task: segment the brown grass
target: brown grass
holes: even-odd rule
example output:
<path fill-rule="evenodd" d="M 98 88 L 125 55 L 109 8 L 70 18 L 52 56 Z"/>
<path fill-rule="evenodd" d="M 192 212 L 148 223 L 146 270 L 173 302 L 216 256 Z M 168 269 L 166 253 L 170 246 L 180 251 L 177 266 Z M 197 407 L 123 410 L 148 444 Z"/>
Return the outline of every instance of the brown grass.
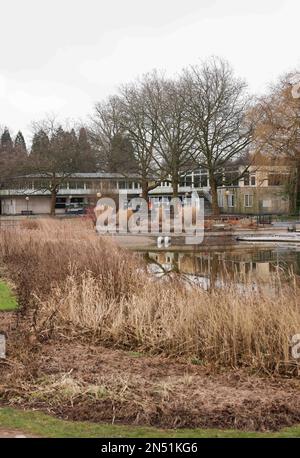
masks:
<path fill-rule="evenodd" d="M 131 350 L 194 358 L 201 364 L 212 364 L 223 367 L 236 367 L 241 366 L 272 371 L 290 371 L 297 366 L 290 353 L 290 340 L 293 335 L 300 332 L 300 322 L 299 289 L 297 285 L 276 285 L 276 294 L 263 288 L 251 289 L 250 285 L 242 289 L 232 284 L 208 292 L 185 284 L 176 276 L 166 281 L 159 281 L 148 274 L 142 260 L 134 254 L 119 248 L 109 239 L 96 236 L 88 222 L 71 221 L 59 222 L 48 220 L 39 222 L 39 228 L 33 231 L 26 228 L 1 232 L 0 256 L 16 286 L 24 314 L 31 316 L 31 326 L 39 340 L 58 335 L 81 336 L 87 339 Z"/>

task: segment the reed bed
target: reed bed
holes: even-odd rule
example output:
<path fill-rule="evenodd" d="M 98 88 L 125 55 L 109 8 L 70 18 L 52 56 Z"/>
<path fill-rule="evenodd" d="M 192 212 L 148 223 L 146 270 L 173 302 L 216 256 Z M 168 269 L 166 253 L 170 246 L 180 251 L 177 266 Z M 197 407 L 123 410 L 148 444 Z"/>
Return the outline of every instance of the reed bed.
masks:
<path fill-rule="evenodd" d="M 283 286 L 278 278 L 275 294 L 260 286 L 241 288 L 227 281 L 222 288 L 213 288 L 208 291 L 186 284 L 179 275 L 171 275 L 166 281 L 160 281 L 148 273 L 144 262 L 139 256 L 120 248 L 110 239 L 96 236 L 88 221 L 54 221 L 50 220 L 39 220 L 36 226 L 3 231 L 0 236 L 0 256 L 10 278 L 15 284 L 23 313 L 32 318 L 31 326 L 40 340 L 61 335 L 98 341 L 104 344 L 137 351 L 192 358 L 200 364 L 224 367 L 247 367 L 272 372 L 292 372 L 298 363 L 291 355 L 291 336 L 300 333 L 299 289 L 296 279 Z"/>

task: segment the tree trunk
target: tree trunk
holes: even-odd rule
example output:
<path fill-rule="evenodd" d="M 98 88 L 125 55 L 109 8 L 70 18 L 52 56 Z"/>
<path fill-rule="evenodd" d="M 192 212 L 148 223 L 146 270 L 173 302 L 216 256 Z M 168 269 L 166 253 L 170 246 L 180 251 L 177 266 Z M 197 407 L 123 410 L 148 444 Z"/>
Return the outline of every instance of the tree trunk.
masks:
<path fill-rule="evenodd" d="M 297 214 L 298 209 L 299 205 L 300 187 L 300 164 L 298 163 L 296 168 L 295 175 L 295 182 L 294 201 L 294 206 L 293 213 L 296 214 Z"/>
<path fill-rule="evenodd" d="M 148 192 L 148 181 L 146 180 L 142 180 L 141 186 L 142 188 L 142 198 L 146 200 L 147 203 L 149 199 Z"/>
<path fill-rule="evenodd" d="M 56 189 L 52 189 L 51 192 L 51 205 L 50 214 L 51 216 L 55 216 L 55 211 L 56 201 L 57 191 Z"/>
<path fill-rule="evenodd" d="M 178 175 L 176 174 L 172 176 L 172 183 L 173 193 L 173 197 L 176 198 L 178 197 L 178 186 L 179 184 Z"/>
<path fill-rule="evenodd" d="M 218 203 L 217 184 L 215 177 L 213 173 L 211 173 L 210 172 L 209 177 L 211 192 L 212 201 L 211 203 L 212 207 L 212 211 L 213 215 L 219 215 L 220 213 L 220 209 Z"/>

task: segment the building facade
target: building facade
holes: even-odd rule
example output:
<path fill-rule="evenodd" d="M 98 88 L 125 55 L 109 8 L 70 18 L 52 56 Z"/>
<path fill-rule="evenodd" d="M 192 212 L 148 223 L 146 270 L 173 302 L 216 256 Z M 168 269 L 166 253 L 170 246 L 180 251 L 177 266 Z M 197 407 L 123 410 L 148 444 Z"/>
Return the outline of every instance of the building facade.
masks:
<path fill-rule="evenodd" d="M 218 201 L 221 212 L 235 214 L 258 214 L 262 213 L 283 214 L 288 214 L 290 210 L 290 198 L 287 192 L 287 187 L 291 174 L 291 168 L 287 166 L 251 166 L 243 176 L 244 166 L 234 171 L 237 179 L 230 179 L 230 184 L 226 184 L 226 172 L 224 176 L 223 185 L 218 187 Z M 120 193 L 127 193 L 128 200 L 141 195 L 141 187 L 138 177 L 134 175 L 125 176 L 119 173 L 77 173 L 65 179 L 56 197 L 56 214 L 62 214 L 78 210 L 95 205 L 98 193 L 109 195 Z M 35 176 L 16 179 L 0 188 L 1 215 L 42 214 L 49 214 L 51 209 L 51 194 L 47 187 L 48 178 Z M 195 190 L 204 200 L 206 212 L 209 213 L 211 198 L 209 179 L 207 172 L 204 168 L 182 175 L 177 194 L 182 198 Z M 169 202 L 173 193 L 171 181 L 165 180 L 149 193 L 150 201 L 155 204 L 162 202 Z"/>
<path fill-rule="evenodd" d="M 291 198 L 288 191 L 293 170 L 290 166 L 251 166 L 245 175 L 241 177 L 244 167 L 240 167 L 237 172 L 237 181 L 227 185 L 225 184 L 218 188 L 218 203 L 222 213 L 255 215 L 262 214 L 286 214 L 290 213 L 291 207 Z"/>
<path fill-rule="evenodd" d="M 135 176 L 130 176 L 125 179 L 122 174 L 112 173 L 77 173 L 64 180 L 64 184 L 60 188 L 57 194 L 55 209 L 56 214 L 63 214 L 69 211 L 82 209 L 96 204 L 97 193 L 108 194 L 126 190 L 127 195 L 132 197 L 140 195 L 140 184 Z M 50 214 L 51 208 L 51 192 L 46 189 L 50 187 L 49 178 L 35 177 L 26 177 L 13 180 L 10 185 L 6 185 L 0 189 L 1 208 L 1 215 L 19 215 L 24 213 L 41 214 Z"/>
<path fill-rule="evenodd" d="M 64 185 L 58 190 L 56 201 L 56 214 L 62 214 L 74 210 L 95 205 L 98 193 L 104 195 L 112 195 L 120 193 L 126 193 L 129 201 L 132 198 L 141 196 L 141 185 L 137 176 L 133 175 L 129 175 L 125 176 L 119 173 L 108 173 L 100 172 L 98 173 L 75 173 L 64 181 Z M 30 213 L 35 214 L 49 214 L 51 209 L 51 192 L 47 190 L 49 178 L 33 177 L 27 177 L 14 180 L 10 183 L 0 188 L 1 210 L 1 215 L 17 215 Z M 207 173 L 204 169 L 186 174 L 181 179 L 178 191 L 179 197 L 182 197 L 193 190 L 197 190 L 200 195 L 205 198 L 208 206 L 209 200 L 209 182 Z M 162 182 L 154 189 L 149 192 L 149 198 L 152 203 L 167 202 L 171 199 L 173 191 L 171 183 L 167 180 Z"/>

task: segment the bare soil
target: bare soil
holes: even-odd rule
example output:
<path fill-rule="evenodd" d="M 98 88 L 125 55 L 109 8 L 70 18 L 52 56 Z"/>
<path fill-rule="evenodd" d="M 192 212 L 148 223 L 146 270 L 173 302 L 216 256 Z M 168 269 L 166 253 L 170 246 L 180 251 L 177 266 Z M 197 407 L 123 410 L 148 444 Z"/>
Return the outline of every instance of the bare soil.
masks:
<path fill-rule="evenodd" d="M 5 405 L 39 409 L 65 419 L 153 426 L 164 428 L 189 428 L 193 427 L 214 428 L 234 428 L 246 430 L 275 430 L 300 422 L 300 379 L 296 377 L 291 378 L 277 377 L 251 373 L 246 368 L 242 370 L 223 370 L 213 367 L 207 367 L 184 360 L 137 354 L 120 350 L 68 339 L 64 336 L 43 342 L 37 342 L 26 330 L 26 321 L 17 326 L 17 314 L 0 314 L 0 329 L 6 329 L 8 336 L 8 359 L 0 363 L 0 404 Z M 46 380 L 64 380 L 66 377 L 81 388 L 72 393 L 64 388 L 64 399 L 56 398 L 60 384 L 51 390 L 45 391 Z M 91 395 L 91 387 L 104 387 L 102 395 Z"/>

